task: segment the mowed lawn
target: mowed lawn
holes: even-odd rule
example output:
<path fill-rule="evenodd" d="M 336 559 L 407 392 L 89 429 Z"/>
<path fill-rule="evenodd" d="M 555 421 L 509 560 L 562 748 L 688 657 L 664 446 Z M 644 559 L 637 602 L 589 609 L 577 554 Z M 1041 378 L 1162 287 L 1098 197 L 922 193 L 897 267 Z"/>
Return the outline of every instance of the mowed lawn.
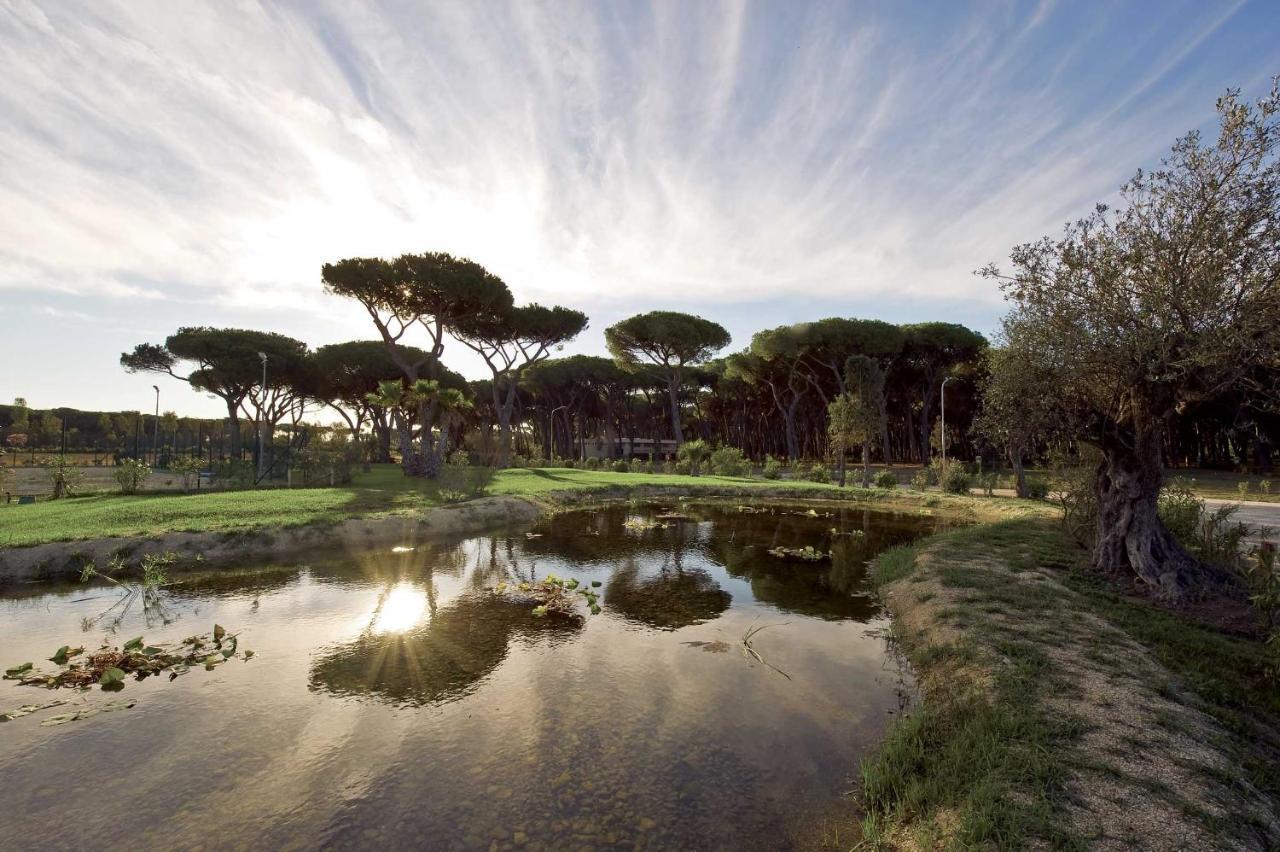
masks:
<path fill-rule="evenodd" d="M 832 487 L 808 482 L 776 482 L 751 478 L 603 472 L 571 469 L 450 470 L 439 480 L 406 479 L 395 465 L 379 465 L 347 486 L 330 488 L 259 490 L 181 494 L 103 495 L 32 504 L 0 506 L 0 547 L 32 545 L 37 543 L 154 534 L 175 531 L 229 531 L 271 526 L 290 526 L 428 509 L 448 502 L 488 495 L 533 495 L 562 490 L 597 490 L 620 486 L 655 485 L 766 487 L 784 486 L 819 490 Z"/>

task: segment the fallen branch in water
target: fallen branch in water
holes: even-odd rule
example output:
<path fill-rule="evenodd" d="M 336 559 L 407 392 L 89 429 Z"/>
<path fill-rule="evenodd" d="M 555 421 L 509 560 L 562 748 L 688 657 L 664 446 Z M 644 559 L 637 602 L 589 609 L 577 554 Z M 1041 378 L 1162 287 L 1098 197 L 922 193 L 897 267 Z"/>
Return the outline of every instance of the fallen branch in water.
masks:
<path fill-rule="evenodd" d="M 766 661 L 753 646 L 751 643 L 752 638 L 761 631 L 770 627 L 790 625 L 790 621 L 785 623 L 762 625 L 754 627 L 748 630 L 744 636 L 742 642 L 748 654 L 763 665 L 784 676 L 789 680 L 792 680 L 791 676 L 784 671 Z"/>

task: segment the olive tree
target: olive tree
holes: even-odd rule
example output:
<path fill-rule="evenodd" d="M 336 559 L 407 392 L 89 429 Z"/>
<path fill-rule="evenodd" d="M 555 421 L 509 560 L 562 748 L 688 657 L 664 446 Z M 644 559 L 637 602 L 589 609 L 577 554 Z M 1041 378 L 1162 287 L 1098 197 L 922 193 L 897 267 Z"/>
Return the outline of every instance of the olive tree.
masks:
<path fill-rule="evenodd" d="M 730 343 L 731 338 L 727 330 L 715 322 L 694 315 L 670 311 L 653 311 L 629 317 L 605 330 L 607 349 L 620 365 L 635 372 L 647 368 L 655 371 L 666 383 L 669 399 L 672 434 L 677 444 L 683 443 L 679 398 L 688 365 L 707 360 Z"/>
<path fill-rule="evenodd" d="M 1007 276 L 992 264 L 983 273 L 1001 280 L 1012 306 L 1006 321 L 1012 352 L 1005 365 L 1031 363 L 1054 378 L 1038 389 L 1079 419 L 1079 436 L 1101 450 L 1096 480 L 1098 519 L 1092 562 L 1095 569 L 1133 574 L 1163 597 L 1175 600 L 1226 579 L 1223 569 L 1201 563 L 1180 546 L 1157 515 L 1157 500 L 1163 481 L 1162 428 L 1180 409 L 1274 371 L 1280 346 L 1280 122 L 1280 90 L 1274 84 L 1269 95 L 1251 105 L 1232 90 L 1218 101 L 1218 138 L 1206 141 L 1195 131 L 1178 140 L 1158 170 L 1138 173 L 1122 187 L 1117 207 L 1098 206 L 1091 214 L 1067 227 L 1063 235 L 1015 247 Z"/>
<path fill-rule="evenodd" d="M 1014 474 L 1016 495 L 1020 497 L 1029 497 L 1024 462 L 1037 444 L 1049 438 L 1062 427 L 1067 416 L 1051 392 L 1058 377 L 1038 359 L 1025 357 L 1027 345 L 1010 339 L 1011 329 L 1005 329 L 1005 345 L 990 349 L 986 355 L 986 372 L 980 386 L 981 408 L 973 429 L 996 447 L 1004 450 Z"/>

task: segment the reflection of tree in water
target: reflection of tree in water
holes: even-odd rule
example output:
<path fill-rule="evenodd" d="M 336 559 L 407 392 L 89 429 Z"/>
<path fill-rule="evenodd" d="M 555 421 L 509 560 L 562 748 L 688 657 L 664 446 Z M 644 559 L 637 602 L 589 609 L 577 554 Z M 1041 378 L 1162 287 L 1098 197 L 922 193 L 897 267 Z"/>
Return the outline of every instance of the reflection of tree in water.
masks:
<path fill-rule="evenodd" d="M 562 618 L 535 618 L 527 604 L 506 601 L 483 593 L 467 594 L 436 610 L 432 600 L 427 624 L 400 633 L 375 631 L 376 614 L 369 627 L 355 641 L 325 649 L 312 666 L 309 684 L 313 690 L 351 696 L 367 696 L 399 704 L 423 704 L 453 700 L 464 696 L 505 659 L 510 641 L 519 637 L 549 636 L 562 638 L 582 628 L 581 620 Z"/>
<path fill-rule="evenodd" d="M 683 568 L 666 563 L 654 574 L 642 575 L 637 563 L 631 559 L 611 577 L 606 588 L 605 603 L 607 611 L 618 614 L 630 620 L 661 629 L 675 629 L 714 619 L 727 609 L 732 599 L 704 569 Z"/>
<path fill-rule="evenodd" d="M 755 599 L 786 611 L 831 620 L 853 619 L 863 621 L 875 616 L 879 610 L 865 583 L 866 563 L 872 553 L 865 536 L 831 535 L 832 519 L 813 520 L 785 515 L 744 515 L 722 517 L 711 540 L 714 557 L 730 575 L 748 580 Z M 812 564 L 781 560 L 769 554 L 767 549 L 778 546 L 799 547 L 809 545 L 832 552 L 831 561 Z M 841 523 L 841 529 L 855 528 Z"/>

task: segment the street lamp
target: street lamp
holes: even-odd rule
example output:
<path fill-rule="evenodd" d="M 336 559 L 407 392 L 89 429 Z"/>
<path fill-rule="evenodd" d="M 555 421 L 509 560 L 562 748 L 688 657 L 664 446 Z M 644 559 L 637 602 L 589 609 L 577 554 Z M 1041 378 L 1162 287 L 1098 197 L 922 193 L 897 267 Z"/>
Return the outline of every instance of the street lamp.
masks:
<path fill-rule="evenodd" d="M 946 377 L 942 383 L 940 391 L 941 401 L 941 438 L 942 470 L 946 471 L 946 442 L 945 419 L 945 388 L 947 384 L 954 377 Z"/>
<path fill-rule="evenodd" d="M 257 405 L 256 429 L 257 433 L 258 463 L 258 480 L 262 480 L 265 460 L 263 440 L 262 415 L 267 383 L 267 369 L 268 355 L 264 352 L 258 351 L 258 355 L 262 364 L 262 383 Z"/>
<path fill-rule="evenodd" d="M 159 415 L 160 409 L 159 402 L 160 390 L 157 384 L 152 386 L 155 392 L 155 420 L 153 430 L 153 461 L 158 467 L 158 447 Z"/>
<path fill-rule="evenodd" d="M 554 420 L 556 412 L 566 409 L 570 406 L 562 405 L 552 409 L 549 416 L 549 421 L 550 433 L 548 437 L 550 448 L 550 454 L 553 460 L 555 456 L 555 424 Z M 567 440 L 570 436 L 566 435 Z"/>

